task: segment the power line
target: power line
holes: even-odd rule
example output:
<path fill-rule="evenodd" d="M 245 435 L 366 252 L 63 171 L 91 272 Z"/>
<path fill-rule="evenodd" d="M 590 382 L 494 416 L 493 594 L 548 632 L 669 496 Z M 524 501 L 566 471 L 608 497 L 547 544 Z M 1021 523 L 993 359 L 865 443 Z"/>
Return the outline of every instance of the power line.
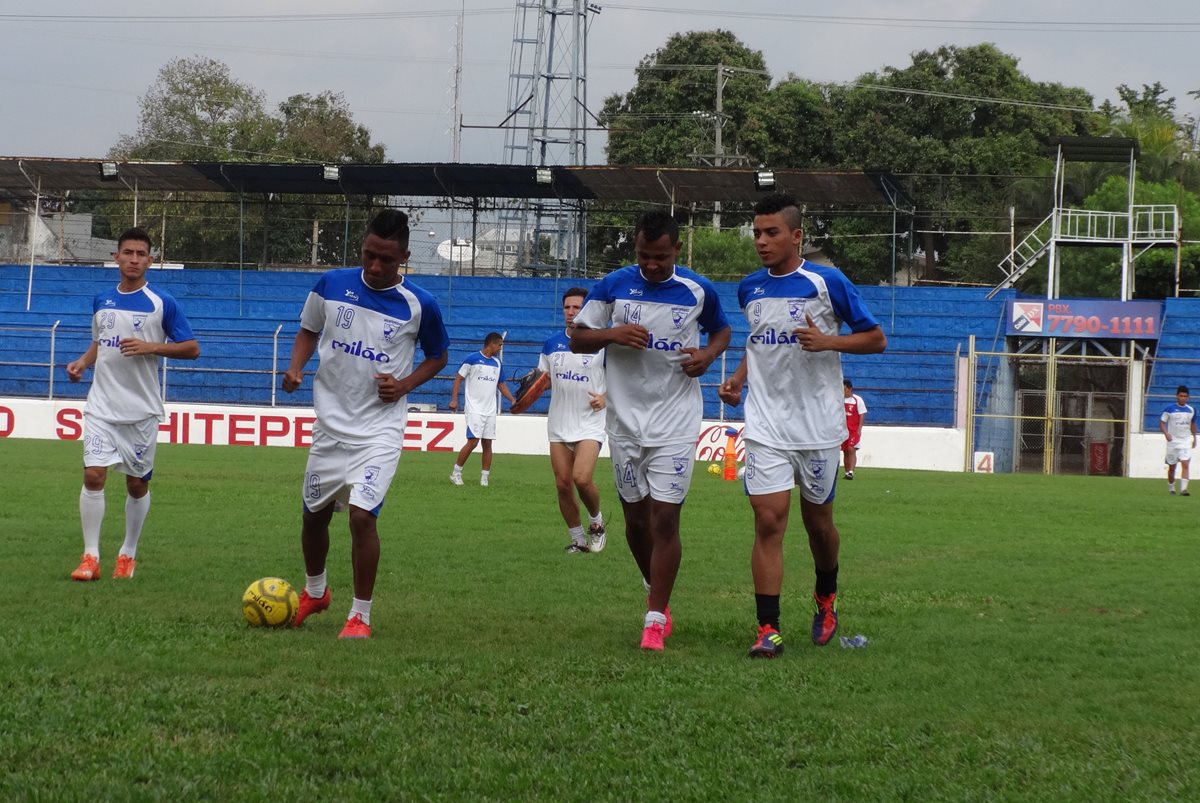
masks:
<path fill-rule="evenodd" d="M 1174 21 L 1163 22 L 1143 21 L 1098 22 L 1074 20 L 1065 21 L 1045 20 L 973 20 L 940 18 L 861 16 L 794 14 L 768 12 L 734 11 L 694 8 L 668 7 L 605 2 L 605 9 L 640 12 L 719 17 L 769 21 L 868 27 L 914 28 L 1035 32 L 1077 32 L 1123 34 L 1136 33 L 1192 33 L 1200 31 L 1200 22 Z"/>

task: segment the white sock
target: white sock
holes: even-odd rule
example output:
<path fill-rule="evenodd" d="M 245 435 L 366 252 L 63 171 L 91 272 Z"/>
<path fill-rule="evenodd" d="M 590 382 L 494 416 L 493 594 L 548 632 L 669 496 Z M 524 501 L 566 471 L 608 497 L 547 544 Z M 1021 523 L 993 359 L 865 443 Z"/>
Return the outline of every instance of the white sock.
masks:
<path fill-rule="evenodd" d="M 666 617 L 664 613 L 655 611 L 649 611 L 645 614 L 644 621 L 644 627 L 649 627 L 653 624 L 657 623 L 661 626 L 665 627 L 666 623 Z"/>
<path fill-rule="evenodd" d="M 481 479 L 487 479 L 490 475 L 490 470 L 482 470 L 481 473 Z"/>
<path fill-rule="evenodd" d="M 1187 491 L 1189 482 L 1188 478 L 1184 478 L 1180 480 L 1180 491 Z"/>
<path fill-rule="evenodd" d="M 94 491 L 87 489 L 85 485 L 81 490 L 79 501 L 80 514 L 84 545 L 84 553 L 92 555 L 99 559 L 99 551 L 101 527 L 105 513 L 105 494 L 103 489 Z"/>
<path fill-rule="evenodd" d="M 1173 491 L 1175 488 L 1175 482 L 1174 480 L 1170 480 L 1169 479 L 1168 484 L 1169 489 Z"/>
<path fill-rule="evenodd" d="M 462 466 L 455 464 L 452 470 L 453 475 L 461 476 L 462 470 Z"/>
<path fill-rule="evenodd" d="M 590 525 L 598 525 L 603 526 L 603 516 L 602 511 L 594 516 L 589 513 L 588 517 Z"/>
<path fill-rule="evenodd" d="M 306 581 L 305 588 L 310 598 L 319 599 L 323 597 L 327 588 L 327 572 L 322 572 L 317 575 L 306 575 Z"/>
<path fill-rule="evenodd" d="M 651 587 L 650 582 L 643 577 L 643 583 L 646 593 L 649 594 Z"/>
<path fill-rule="evenodd" d="M 125 506 L 125 538 L 119 554 L 134 558 L 136 554 L 138 544 L 150 507 L 151 497 L 149 492 L 141 498 L 137 499 L 127 495 Z"/>
<path fill-rule="evenodd" d="M 586 543 L 586 539 L 583 528 L 582 526 L 568 528 L 568 532 L 573 543 L 582 545 Z"/>
<path fill-rule="evenodd" d="M 356 614 L 360 615 L 364 624 L 370 625 L 370 616 L 372 600 L 362 600 L 356 597 L 353 600 L 349 618 Z"/>

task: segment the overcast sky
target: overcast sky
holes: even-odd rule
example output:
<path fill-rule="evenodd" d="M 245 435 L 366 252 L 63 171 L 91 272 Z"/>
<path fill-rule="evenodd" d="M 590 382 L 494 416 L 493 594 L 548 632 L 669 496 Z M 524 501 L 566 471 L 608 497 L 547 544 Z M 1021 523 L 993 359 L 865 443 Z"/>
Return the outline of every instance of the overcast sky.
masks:
<path fill-rule="evenodd" d="M 0 52 L 6 54 L 0 156 L 101 157 L 121 135 L 136 132 L 139 99 L 171 58 L 204 55 L 227 63 L 234 78 L 263 91 L 271 108 L 294 93 L 342 92 L 356 116 L 395 162 L 449 161 L 452 155 L 451 118 L 456 12 L 465 6 L 462 109 L 467 125 L 491 126 L 505 118 L 515 0 L 480 0 L 307 0 L 180 3 L 145 0 L 42 0 L 38 3 L 0 3 Z M 1012 0 L 785 2 L 778 0 L 631 0 L 609 3 L 597 0 L 603 11 L 593 19 L 589 43 L 589 107 L 597 113 L 605 96 L 631 88 L 636 64 L 676 32 L 725 28 L 762 53 L 775 80 L 791 72 L 817 82 L 847 82 L 868 71 L 909 65 L 911 52 L 947 44 L 967 45 L 990 42 L 1019 59 L 1020 69 L 1033 79 L 1084 87 L 1098 100 L 1115 99 L 1115 86 L 1163 83 L 1183 114 L 1197 115 L 1200 104 L 1186 93 L 1200 88 L 1200 63 L 1194 51 L 1200 28 L 1200 5 L 1182 0 L 1059 2 L 1055 0 Z M 504 136 L 495 130 L 469 129 L 462 132 L 462 161 L 502 162 Z M 589 163 L 604 163 L 603 137 L 590 135 Z"/>

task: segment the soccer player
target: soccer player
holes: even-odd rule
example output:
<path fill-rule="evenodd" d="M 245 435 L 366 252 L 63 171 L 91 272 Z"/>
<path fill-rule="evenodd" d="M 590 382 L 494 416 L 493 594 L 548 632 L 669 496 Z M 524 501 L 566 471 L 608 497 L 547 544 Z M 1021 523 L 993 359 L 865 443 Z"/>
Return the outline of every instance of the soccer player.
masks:
<path fill-rule="evenodd" d="M 181 308 L 170 294 L 150 288 L 144 274 L 153 261 L 148 232 L 136 227 L 121 233 L 114 257 L 121 277 L 116 288 L 101 292 L 93 299 L 92 341 L 86 352 L 65 367 L 70 381 L 79 382 L 88 367 L 96 366 L 84 410 L 84 471 L 79 506 L 85 548 L 79 565 L 70 576 L 75 581 L 99 580 L 100 536 L 106 505 L 104 491 L 109 466 L 126 476 L 125 537 L 115 564 L 113 578 L 132 579 L 136 566 L 137 548 L 150 507 L 149 483 L 154 467 L 159 422 L 165 417 L 158 375 L 159 358 L 197 359 L 201 349 Z"/>
<path fill-rule="evenodd" d="M 1176 392 L 1176 403 L 1165 408 L 1160 418 L 1160 430 L 1166 439 L 1166 449 L 1165 462 L 1167 466 L 1168 490 L 1171 495 L 1176 494 L 1175 485 L 1176 465 L 1180 465 L 1180 496 L 1191 496 L 1188 490 L 1190 458 L 1191 451 L 1196 445 L 1195 409 L 1188 404 L 1189 392 L 1187 386 L 1179 385 Z"/>
<path fill-rule="evenodd" d="M 746 450 L 744 481 L 754 516 L 755 536 L 751 558 L 759 631 L 749 656 L 771 658 L 784 652 L 780 626 L 780 597 L 783 573 L 783 540 L 789 517 L 792 487 L 799 487 L 800 509 L 816 571 L 812 641 L 819 646 L 828 643 L 837 629 L 836 599 L 840 537 L 832 516 L 839 447 L 847 438 L 840 353 L 874 354 L 886 349 L 886 337 L 852 283 L 836 268 L 808 263 L 798 255 L 803 238 L 801 213 L 790 195 L 773 194 L 754 207 L 753 234 L 763 268 L 740 281 L 737 297 L 750 326 L 744 359 L 719 389 L 719 396 L 729 405 L 738 405 L 747 389 L 743 438 Z M 851 330 L 840 335 L 843 323 Z"/>
<path fill-rule="evenodd" d="M 865 402 L 861 396 L 854 393 L 852 381 L 848 378 L 843 378 L 844 404 L 848 434 L 847 439 L 842 443 L 841 448 L 845 472 L 843 478 L 847 480 L 853 480 L 862 428 L 868 411 Z"/>
<path fill-rule="evenodd" d="M 546 340 L 539 358 L 538 369 L 550 376 L 551 401 L 547 421 L 551 465 L 554 475 L 559 509 L 567 526 L 570 542 L 565 549 L 569 553 L 601 552 L 606 544 L 606 532 L 600 505 L 600 493 L 592 477 L 605 434 L 605 367 L 603 350 L 595 354 L 574 354 L 570 347 L 570 336 L 575 327 L 574 322 L 583 305 L 587 292 L 584 288 L 572 287 L 565 292 L 562 299 L 565 329 Z M 587 510 L 589 523 L 585 534 L 576 494 Z"/>
<path fill-rule="evenodd" d="M 450 411 L 457 411 L 459 388 L 465 383 L 465 407 L 464 412 L 468 440 L 460 450 L 449 480 L 459 486 L 463 485 L 462 469 L 475 447 L 482 442 L 480 486 L 488 487 L 492 460 L 492 442 L 495 436 L 499 405 L 498 392 L 512 404 L 516 400 L 501 378 L 502 364 L 499 356 L 504 344 L 502 334 L 492 331 L 485 338 L 482 349 L 464 360 L 454 379 L 449 404 Z"/>
<path fill-rule="evenodd" d="M 308 616 L 329 609 L 332 598 L 325 573 L 330 542 L 329 525 L 334 512 L 348 506 L 354 598 L 339 639 L 371 637 L 371 606 L 380 553 L 377 519 L 400 459 L 407 416 L 406 395 L 436 375 L 447 363 L 449 338 L 435 297 L 398 274 L 408 257 L 409 227 L 406 213 L 385 208 L 371 220 L 361 248 L 362 268 L 338 269 L 323 274 L 307 297 L 282 387 L 289 394 L 302 385 L 305 366 L 319 346 L 319 365 L 312 388 L 316 419 L 304 482 L 301 542 L 307 578 L 293 625 L 299 627 Z M 418 342 L 425 357 L 413 367 Z"/>
<path fill-rule="evenodd" d="M 649 593 L 644 620 L 641 649 L 661 651 L 672 627 L 668 605 L 681 560 L 680 511 L 689 489 L 703 409 L 699 378 L 729 345 L 731 330 L 711 281 L 675 263 L 680 248 L 678 224 L 669 214 L 655 211 L 643 214 L 635 229 L 636 264 L 613 271 L 591 289 L 578 316 L 570 339 L 572 352 L 593 354 L 606 348 L 608 400 L 606 422 L 616 486 L 624 512 L 627 542 Z M 700 347 L 700 332 L 707 334 L 705 347 Z"/>

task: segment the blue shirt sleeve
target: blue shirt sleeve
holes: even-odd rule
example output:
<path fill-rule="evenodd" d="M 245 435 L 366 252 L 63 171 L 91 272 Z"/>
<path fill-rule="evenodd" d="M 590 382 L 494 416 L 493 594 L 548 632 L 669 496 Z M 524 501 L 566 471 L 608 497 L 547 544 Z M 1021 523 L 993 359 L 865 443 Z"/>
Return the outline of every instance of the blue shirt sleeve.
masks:
<path fill-rule="evenodd" d="M 177 343 L 194 340 L 195 336 L 186 317 L 173 296 L 166 294 L 162 294 L 163 306 L 163 328 L 172 341 Z"/>
<path fill-rule="evenodd" d="M 418 341 L 426 358 L 438 358 L 447 351 L 449 346 L 449 338 L 440 309 L 435 299 L 429 297 L 422 299 L 421 304 L 422 314 L 421 323 L 418 333 Z"/>

